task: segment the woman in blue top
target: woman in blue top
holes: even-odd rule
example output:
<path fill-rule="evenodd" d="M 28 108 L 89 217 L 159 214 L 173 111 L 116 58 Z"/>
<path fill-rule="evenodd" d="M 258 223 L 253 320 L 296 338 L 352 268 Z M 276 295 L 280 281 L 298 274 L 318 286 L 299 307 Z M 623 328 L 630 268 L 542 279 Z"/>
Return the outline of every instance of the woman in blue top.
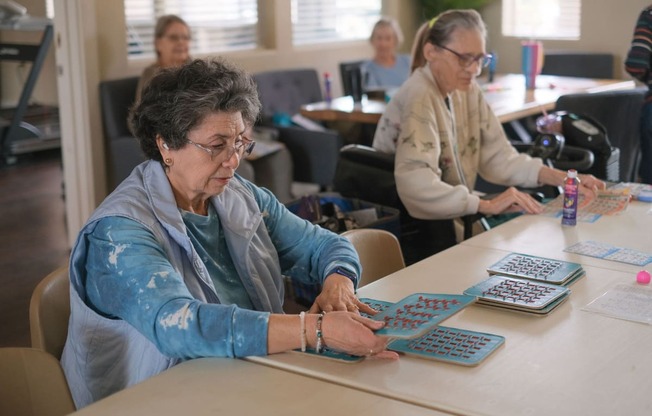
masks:
<path fill-rule="evenodd" d="M 195 60 L 184 66 L 162 70 L 150 81 L 130 115 L 131 128 L 148 158 L 98 207 L 82 230 L 73 249 L 70 262 L 71 312 L 68 337 L 61 360 L 77 406 L 82 407 L 188 359 L 207 356 L 238 357 L 276 353 L 307 346 L 318 350 L 324 345 L 347 353 L 395 358 L 397 354 L 386 351 L 386 340 L 372 333 L 384 324 L 360 316 L 357 310 L 374 313 L 353 294 L 361 270 L 356 253 L 348 240 L 292 215 L 269 191 L 259 188 L 234 173 L 242 157 L 255 146 L 247 135 L 261 108 L 251 76 L 221 60 L 209 61 Z M 323 289 L 307 315 L 283 315 L 282 303 L 284 296 L 283 276 L 305 283 L 321 283 Z"/>
<path fill-rule="evenodd" d="M 382 17 L 374 26 L 370 38 L 370 42 L 374 50 L 374 55 L 372 59 L 364 63 L 361 69 L 365 80 L 365 89 L 395 88 L 401 86 L 408 77 L 410 73 L 410 59 L 409 55 L 401 54 L 397 54 L 397 49 L 403 41 L 403 35 L 401 29 L 396 20 L 386 17 Z"/>

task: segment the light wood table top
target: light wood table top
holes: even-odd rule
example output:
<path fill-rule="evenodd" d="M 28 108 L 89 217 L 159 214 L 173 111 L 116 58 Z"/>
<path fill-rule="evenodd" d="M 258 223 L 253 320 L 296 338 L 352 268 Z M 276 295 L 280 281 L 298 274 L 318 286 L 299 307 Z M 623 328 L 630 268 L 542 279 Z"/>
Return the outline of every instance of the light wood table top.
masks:
<path fill-rule="evenodd" d="M 586 276 L 572 285 L 570 298 L 547 317 L 535 317 L 508 311 L 472 306 L 444 321 L 441 325 L 501 335 L 506 338 L 506 343 L 477 367 L 468 367 L 409 357 L 393 362 L 374 360 L 348 364 L 294 354 L 282 354 L 254 359 L 259 362 L 396 399 L 405 400 L 425 407 L 457 414 L 476 415 L 581 415 L 648 414 L 652 408 L 652 360 L 649 347 L 652 343 L 652 328 L 648 325 L 616 319 L 580 310 L 618 283 L 635 284 L 633 274 L 590 266 L 585 266 Z M 506 255 L 507 251 L 463 245 L 458 245 L 360 289 L 359 296 L 389 301 L 396 301 L 417 292 L 458 294 L 487 277 L 486 268 Z"/>
<path fill-rule="evenodd" d="M 497 75 L 494 83 L 483 85 L 486 99 L 501 123 L 507 122 L 553 110 L 558 98 L 563 95 L 578 93 L 594 93 L 635 88 L 634 80 L 595 79 L 546 75 L 538 75 L 535 90 L 526 90 L 523 75 L 513 74 Z"/>
<path fill-rule="evenodd" d="M 523 215 L 506 222 L 487 232 L 482 233 L 460 244 L 484 248 L 491 248 L 575 262 L 580 264 L 627 272 L 633 275 L 643 267 L 635 265 L 566 252 L 562 250 L 579 242 L 592 241 L 607 243 L 614 246 L 652 253 L 652 204 L 632 200 L 624 213 L 610 216 L 604 215 L 592 223 L 578 221 L 577 225 L 573 227 L 561 226 L 561 219 L 540 215 Z M 652 272 L 652 265 L 648 265 L 648 270 Z"/>
<path fill-rule="evenodd" d="M 596 79 L 543 75 L 537 76 L 537 88 L 533 90 L 526 90 L 523 75 L 515 74 L 496 75 L 495 82 L 488 84 L 479 79 L 483 86 L 486 98 L 501 123 L 508 122 L 554 109 L 556 101 L 561 95 L 585 92 L 591 93 L 634 88 L 636 84 L 631 80 Z M 354 103 L 350 95 L 333 99 L 331 103 L 321 102 L 306 105 L 301 108 L 301 114 L 311 119 L 323 121 L 349 121 L 376 124 L 382 115 L 386 106 L 385 102 L 377 100 L 370 100 L 364 97 L 361 103 Z"/>
<path fill-rule="evenodd" d="M 320 102 L 309 104 L 302 106 L 300 113 L 305 116 L 312 119 L 322 121 L 349 121 L 363 123 L 376 124 L 385 110 L 386 104 L 384 101 L 368 99 L 365 95 L 360 103 L 354 103 L 352 96 L 346 96 L 335 98 L 330 102 Z"/>
<path fill-rule="evenodd" d="M 292 373 L 235 359 L 204 358 L 185 362 L 141 383 L 106 398 L 74 413 L 74 415 L 111 416 L 138 416 L 147 415 L 168 416 L 190 415 L 194 416 L 209 415 L 283 415 L 365 415 L 442 415 L 417 406 Z"/>

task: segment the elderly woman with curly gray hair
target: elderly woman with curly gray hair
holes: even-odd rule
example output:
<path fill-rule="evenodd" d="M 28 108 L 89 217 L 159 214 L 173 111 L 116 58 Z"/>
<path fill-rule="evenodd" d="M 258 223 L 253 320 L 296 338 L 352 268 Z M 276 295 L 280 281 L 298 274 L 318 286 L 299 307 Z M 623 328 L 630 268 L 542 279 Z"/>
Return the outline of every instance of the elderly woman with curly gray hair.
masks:
<path fill-rule="evenodd" d="M 296 349 L 313 349 L 319 352 L 326 347 L 352 354 L 394 358 L 398 355 L 386 350 L 386 339 L 374 334 L 384 323 L 362 317 L 358 311 L 375 312 L 356 298 L 355 289 L 361 270 L 357 255 L 351 244 L 344 238 L 301 219 L 288 211 L 270 192 L 247 181 L 234 173 L 242 157 L 256 145 L 248 135 L 261 107 L 253 80 L 243 71 L 223 60 L 195 60 L 184 66 L 162 70 L 148 84 L 130 116 L 132 130 L 149 160 L 141 164 L 96 210 L 81 231 L 72 252 L 70 264 L 71 294 L 70 330 L 61 361 L 78 408 L 156 374 L 181 361 L 197 357 L 240 357 L 276 353 Z M 320 283 L 323 289 L 308 312 L 297 315 L 283 315 L 284 276 L 306 284 Z"/>

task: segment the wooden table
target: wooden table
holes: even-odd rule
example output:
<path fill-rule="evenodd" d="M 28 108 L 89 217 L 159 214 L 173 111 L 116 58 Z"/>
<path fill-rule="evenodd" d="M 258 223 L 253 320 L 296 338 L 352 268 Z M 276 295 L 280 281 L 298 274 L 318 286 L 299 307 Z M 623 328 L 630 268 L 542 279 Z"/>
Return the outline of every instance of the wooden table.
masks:
<path fill-rule="evenodd" d="M 619 267 L 618 263 L 565 253 L 563 249 L 569 244 L 588 237 L 615 244 L 632 241 L 630 246 L 649 249 L 650 219 L 649 206 L 638 202 L 635 208 L 601 223 L 581 224 L 571 229 L 562 229 L 558 220 L 539 216 L 523 216 L 359 289 L 359 296 L 395 302 L 417 292 L 458 294 L 487 277 L 486 268 L 514 250 L 527 254 L 539 254 L 550 258 L 574 260 L 582 263 L 587 275 L 572 285 L 569 299 L 546 317 L 535 317 L 508 311 L 472 306 L 444 321 L 441 325 L 501 335 L 506 338 L 505 344 L 478 367 L 469 367 L 403 356 L 398 362 L 369 361 L 347 364 L 294 354 L 282 354 L 251 359 L 257 362 L 440 411 L 469 415 L 577 415 L 652 414 L 652 360 L 649 347 L 652 343 L 652 326 L 604 316 L 582 310 L 588 304 L 619 284 L 636 286 L 634 267 Z"/>
<path fill-rule="evenodd" d="M 349 121 L 361 123 L 376 124 L 385 110 L 386 106 L 384 101 L 368 99 L 365 95 L 360 103 L 354 103 L 352 96 L 346 96 L 335 98 L 329 103 L 325 102 L 321 102 L 305 105 L 301 107 L 300 113 L 309 118 L 322 121 Z"/>
<path fill-rule="evenodd" d="M 517 120 L 526 117 L 540 114 L 544 111 L 554 110 L 557 99 L 563 95 L 578 93 L 593 93 L 634 88 L 636 83 L 632 80 L 596 79 L 542 75 L 537 77 L 535 90 L 526 90 L 523 76 L 516 74 L 498 75 L 492 84 L 484 83 L 485 97 L 501 123 Z"/>
<path fill-rule="evenodd" d="M 471 306 L 445 321 L 441 325 L 501 335 L 506 338 L 505 344 L 476 368 L 407 357 L 394 361 L 368 360 L 350 364 L 294 353 L 248 358 L 250 362 L 228 359 L 205 359 L 189 361 L 81 410 L 78 415 L 205 414 L 338 414 L 361 413 L 379 415 L 441 414 L 446 413 L 470 415 L 652 415 L 652 385 L 652 326 L 604 316 L 582 310 L 588 304 L 618 284 L 635 285 L 634 267 L 621 267 L 618 263 L 562 252 L 568 245 L 586 238 L 646 250 L 650 249 L 652 205 L 634 201 L 625 213 L 593 223 L 580 223 L 574 228 L 561 228 L 558 219 L 539 216 L 522 216 L 360 289 L 359 296 L 395 302 L 417 292 L 458 294 L 487 277 L 486 268 L 514 250 L 525 253 L 582 263 L 587 275 L 572 285 L 570 298 L 547 317 L 535 317 L 503 310 Z"/>
<path fill-rule="evenodd" d="M 555 258 L 608 269 L 627 272 L 634 276 L 642 267 L 629 264 L 564 252 L 564 249 L 579 242 L 592 241 L 608 243 L 614 246 L 652 253 L 652 204 L 632 200 L 625 213 L 609 216 L 604 215 L 593 223 L 579 221 L 575 227 L 562 227 L 560 218 L 553 218 L 541 215 L 523 215 L 506 222 L 496 227 L 495 232 L 486 232 L 464 241 L 460 244 L 483 248 L 492 248 L 546 257 L 553 255 Z M 652 266 L 648 265 L 648 270 L 652 273 Z"/>
<path fill-rule="evenodd" d="M 433 415 L 431 411 L 420 407 L 280 370 L 235 359 L 204 358 L 185 362 L 143 382 L 106 398 L 74 413 L 77 416 L 138 416 L 147 415 L 168 416 L 190 415 L 194 416 L 235 415 L 308 415 L 312 416 L 327 415 L 417 415 L 422 416 Z M 437 411 L 434 415 L 443 415 Z"/>
<path fill-rule="evenodd" d="M 487 84 L 484 80 L 478 79 L 485 91 L 485 96 L 501 123 L 512 121 L 554 109 L 556 101 L 561 95 L 586 92 L 591 93 L 634 88 L 635 84 L 633 80 L 595 79 L 541 75 L 537 77 L 537 88 L 533 90 L 526 90 L 523 76 L 516 74 L 496 75 L 495 83 Z M 331 103 L 321 102 L 306 105 L 301 108 L 301 114 L 314 120 L 327 121 L 349 121 L 376 124 L 384 112 L 386 105 L 384 101 L 370 100 L 364 97 L 361 103 L 354 103 L 352 97 L 347 96 L 333 99 Z"/>

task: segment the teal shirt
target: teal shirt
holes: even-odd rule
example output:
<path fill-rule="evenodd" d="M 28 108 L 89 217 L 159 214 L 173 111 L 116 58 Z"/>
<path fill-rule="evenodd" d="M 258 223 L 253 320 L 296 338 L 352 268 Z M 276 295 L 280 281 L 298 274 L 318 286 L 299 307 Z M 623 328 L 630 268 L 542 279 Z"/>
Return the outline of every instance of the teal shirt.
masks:
<path fill-rule="evenodd" d="M 378 88 L 396 88 L 401 86 L 408 78 L 410 74 L 410 69 L 411 61 L 408 55 L 400 54 L 396 56 L 395 66 L 387 68 L 379 65 L 372 60 L 365 62 L 361 68 L 364 75 L 365 83 L 365 88 L 369 89 Z"/>
<path fill-rule="evenodd" d="M 213 206 L 209 205 L 208 216 L 203 216 L 181 210 L 181 214 L 192 243 L 207 269 L 222 304 L 233 304 L 246 309 L 254 309 L 253 305 L 237 272 L 229 251 L 224 235 L 222 231 L 219 218 Z"/>

